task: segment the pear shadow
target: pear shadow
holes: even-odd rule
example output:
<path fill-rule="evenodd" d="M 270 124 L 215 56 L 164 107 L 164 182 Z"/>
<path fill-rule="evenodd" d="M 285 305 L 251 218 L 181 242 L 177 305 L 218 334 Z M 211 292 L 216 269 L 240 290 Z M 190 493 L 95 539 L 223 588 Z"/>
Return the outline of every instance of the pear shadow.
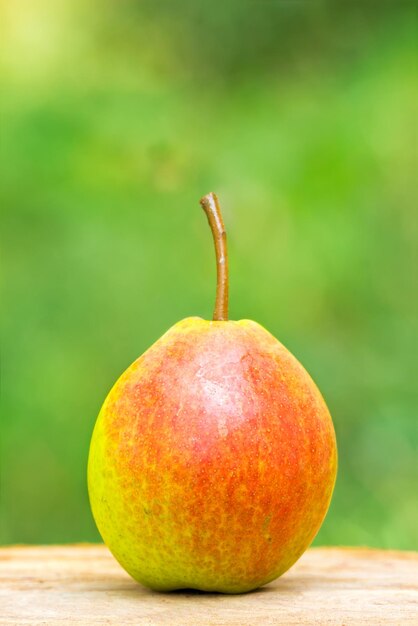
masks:
<path fill-rule="evenodd" d="M 148 590 L 161 596 L 178 597 L 187 597 L 191 596 L 204 597 L 213 597 L 232 598 L 250 596 L 268 592 L 269 588 L 266 586 L 244 592 L 232 593 L 213 591 L 208 591 L 190 588 L 185 588 L 168 591 L 156 591 Z"/>

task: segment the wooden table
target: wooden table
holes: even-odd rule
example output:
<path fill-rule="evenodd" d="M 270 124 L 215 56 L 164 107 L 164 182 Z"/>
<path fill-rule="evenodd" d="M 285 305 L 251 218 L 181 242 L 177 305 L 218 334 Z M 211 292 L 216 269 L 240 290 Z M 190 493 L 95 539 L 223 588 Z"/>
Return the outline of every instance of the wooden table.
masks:
<path fill-rule="evenodd" d="M 224 626 L 317 624 L 326 625 L 389 624 L 393 626 L 418 623 L 418 553 L 341 548 L 319 548 L 309 550 L 291 570 L 278 580 L 252 593 L 236 596 L 185 591 L 166 594 L 151 592 L 133 581 L 119 566 L 103 545 L 74 545 L 70 546 L 29 547 L 24 546 L 0 548 L 0 624 L 10 626 L 58 625 L 63 626 L 101 624 L 123 626 L 133 624 L 138 625 Z"/>

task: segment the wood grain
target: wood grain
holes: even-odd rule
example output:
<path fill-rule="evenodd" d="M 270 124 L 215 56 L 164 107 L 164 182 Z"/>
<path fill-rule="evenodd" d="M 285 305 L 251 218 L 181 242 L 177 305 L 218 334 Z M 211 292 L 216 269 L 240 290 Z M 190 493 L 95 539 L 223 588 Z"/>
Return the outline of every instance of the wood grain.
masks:
<path fill-rule="evenodd" d="M 139 625 L 224 626 L 317 624 L 339 626 L 382 624 L 398 625 L 418 623 L 418 553 L 341 548 L 319 548 L 309 550 L 292 569 L 281 578 L 261 589 L 246 595 L 230 596 L 185 591 L 166 594 L 151 592 L 133 581 L 119 566 L 103 545 L 76 545 L 75 546 L 19 547 L 0 548 L 0 624 L 9 626 L 60 625 Z"/>

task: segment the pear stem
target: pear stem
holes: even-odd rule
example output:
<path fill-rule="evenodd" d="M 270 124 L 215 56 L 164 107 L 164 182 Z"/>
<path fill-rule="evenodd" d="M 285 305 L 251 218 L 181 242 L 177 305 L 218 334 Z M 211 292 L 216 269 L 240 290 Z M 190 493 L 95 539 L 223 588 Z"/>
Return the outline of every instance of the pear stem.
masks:
<path fill-rule="evenodd" d="M 203 197 L 200 201 L 200 203 L 207 216 L 212 233 L 215 247 L 217 271 L 217 285 L 215 306 L 213 316 L 214 321 L 228 321 L 228 299 L 229 285 L 228 266 L 227 243 L 226 234 L 219 203 L 216 194 L 212 192 Z"/>

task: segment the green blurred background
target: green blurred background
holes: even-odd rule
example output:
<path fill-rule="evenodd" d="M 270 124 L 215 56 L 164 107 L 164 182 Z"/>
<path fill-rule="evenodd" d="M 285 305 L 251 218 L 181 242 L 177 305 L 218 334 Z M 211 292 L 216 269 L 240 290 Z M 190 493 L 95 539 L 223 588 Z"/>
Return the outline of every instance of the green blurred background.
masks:
<path fill-rule="evenodd" d="M 89 510 L 85 475 L 90 434 L 103 399 L 120 372 L 175 322 L 189 315 L 211 316 L 215 285 L 215 267 L 211 236 L 198 201 L 201 195 L 215 189 L 221 198 L 229 237 L 232 318 L 252 318 L 264 325 L 302 361 L 321 388 L 333 415 L 339 444 L 339 477 L 330 511 L 316 544 L 358 544 L 409 549 L 418 547 L 417 515 L 418 451 L 416 375 L 417 295 L 413 266 L 418 240 L 413 214 L 417 162 L 413 137 L 414 117 L 416 15 L 413 2 L 269 1 L 188 1 L 73 0 L 1 0 L 2 233 L 3 271 L 1 494 L 1 543 L 94 541 L 99 539 Z"/>

